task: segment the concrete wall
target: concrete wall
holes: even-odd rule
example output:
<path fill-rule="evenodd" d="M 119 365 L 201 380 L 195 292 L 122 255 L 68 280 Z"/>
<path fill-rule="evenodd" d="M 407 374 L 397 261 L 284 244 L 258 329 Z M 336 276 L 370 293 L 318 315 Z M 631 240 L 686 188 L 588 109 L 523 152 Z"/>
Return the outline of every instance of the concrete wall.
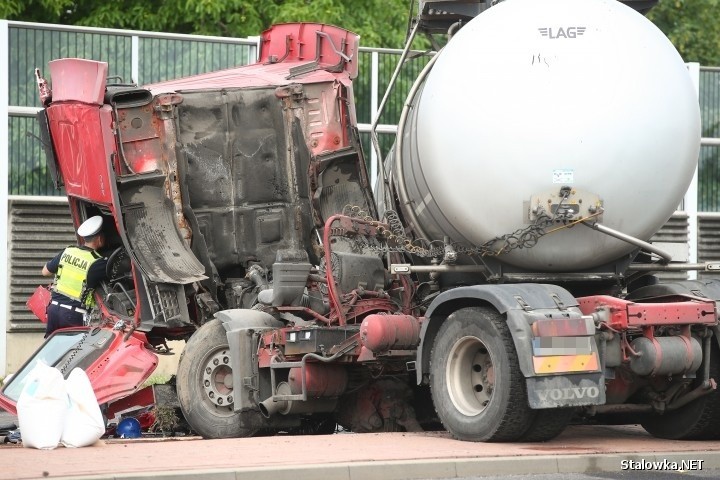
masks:
<path fill-rule="evenodd" d="M 9 374 L 15 373 L 37 349 L 43 342 L 43 333 L 29 332 L 7 332 L 7 355 L 6 372 Z"/>

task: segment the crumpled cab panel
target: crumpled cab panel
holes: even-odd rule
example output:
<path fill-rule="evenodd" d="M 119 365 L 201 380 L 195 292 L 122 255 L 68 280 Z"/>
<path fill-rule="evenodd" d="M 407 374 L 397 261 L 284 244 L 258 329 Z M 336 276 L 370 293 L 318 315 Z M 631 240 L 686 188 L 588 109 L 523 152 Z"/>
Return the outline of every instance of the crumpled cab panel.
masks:
<path fill-rule="evenodd" d="M 36 72 L 44 109 L 40 124 L 50 165 L 57 168 L 57 183 L 65 187 L 75 225 L 94 215 L 102 215 L 109 256 L 107 281 L 95 291 L 98 308 L 91 312 L 89 333 L 66 338 L 61 330 L 50 337 L 38 355 L 52 356 L 51 365 L 71 355 L 87 369 L 100 402 L 111 401 L 128 394 L 157 366 L 156 353 L 167 353 L 167 340 L 186 339 L 218 311 L 253 307 L 262 291 L 277 286 L 270 302 L 296 305 L 312 300 L 320 311 L 328 310 L 323 297 L 301 298 L 309 272 L 321 265 L 324 221 L 349 205 L 374 216 L 375 209 L 356 125 L 352 80 L 357 74 L 357 35 L 336 27 L 312 23 L 279 25 L 262 34 L 260 63 L 146 86 L 108 84 L 106 78 L 112 67 L 102 62 L 67 58 L 51 62 L 52 86 Z M 349 252 L 355 247 L 341 237 L 334 250 Z M 17 398 L 5 396 L 2 403 L 10 409 Z M 97 359 L 102 359 L 102 370 L 95 369 Z"/>
<path fill-rule="evenodd" d="M 114 273 L 102 300 L 110 315 L 117 315 L 155 338 L 184 338 L 217 311 L 254 301 L 247 291 L 269 282 L 273 264 L 280 258 L 320 265 L 320 236 L 325 219 L 350 205 L 373 214 L 375 209 L 357 131 L 351 81 L 357 74 L 357 36 L 340 28 L 318 24 L 290 24 L 273 27 L 262 35 L 260 63 L 161 83 L 142 88 L 132 85 L 107 85 L 105 78 L 110 68 L 102 62 L 66 58 L 52 62 L 52 88 L 37 74 L 47 114 L 47 137 L 52 140 L 51 161 L 58 166 L 77 225 L 92 213 L 105 216 L 112 250 L 120 250 L 111 266 Z M 76 95 L 72 86 L 82 80 L 84 95 Z"/>
<path fill-rule="evenodd" d="M 278 249 L 296 248 L 308 242 L 311 233 L 310 216 L 294 214 L 297 209 L 308 213 L 310 207 L 307 173 L 310 160 L 298 119 L 286 115 L 273 87 L 247 90 L 190 92 L 183 95 L 183 103 L 177 106 L 178 141 L 181 146 L 178 157 L 181 166 L 183 187 L 187 190 L 188 200 L 199 227 L 197 233 L 204 237 L 210 259 L 222 276 L 247 265 L 252 261 L 271 265 Z"/>

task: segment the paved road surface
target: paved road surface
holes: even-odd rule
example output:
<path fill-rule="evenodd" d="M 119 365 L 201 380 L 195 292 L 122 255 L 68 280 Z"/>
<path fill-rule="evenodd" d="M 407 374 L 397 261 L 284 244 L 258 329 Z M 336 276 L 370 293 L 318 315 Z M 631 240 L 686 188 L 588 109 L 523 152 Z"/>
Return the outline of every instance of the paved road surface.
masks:
<path fill-rule="evenodd" d="M 43 451 L 15 446 L 0 447 L 0 479 L 60 478 L 65 479 L 141 479 L 168 480 L 193 478 L 272 480 L 336 479 L 351 480 L 441 479 L 512 475 L 545 474 L 554 479 L 558 473 L 600 473 L 600 478 L 660 478 L 635 470 L 622 470 L 623 462 L 664 462 L 667 469 L 691 461 L 702 462 L 703 472 L 720 469 L 720 441 L 696 442 L 665 441 L 651 438 L 638 426 L 572 426 L 558 438 L 548 443 L 489 444 L 455 441 L 445 433 L 403 433 L 312 436 L 281 436 L 244 439 L 211 440 L 191 439 L 158 441 L 146 439 L 132 440 L 102 440 L 94 446 L 80 449 L 59 448 L 51 451 Z M 649 472 L 654 475 L 675 472 L 654 469 Z"/>
<path fill-rule="evenodd" d="M 576 473 L 564 474 L 559 473 L 551 474 L 534 474 L 473 477 L 466 477 L 461 480 L 626 480 L 630 479 L 637 480 L 685 480 L 716 479 L 720 478 L 720 469 L 705 469 L 701 471 L 685 472 L 659 472 L 655 471 L 637 472 L 621 472 L 615 473 L 603 472 L 583 474 Z M 439 480 L 460 480 L 458 479 L 436 479 Z"/>

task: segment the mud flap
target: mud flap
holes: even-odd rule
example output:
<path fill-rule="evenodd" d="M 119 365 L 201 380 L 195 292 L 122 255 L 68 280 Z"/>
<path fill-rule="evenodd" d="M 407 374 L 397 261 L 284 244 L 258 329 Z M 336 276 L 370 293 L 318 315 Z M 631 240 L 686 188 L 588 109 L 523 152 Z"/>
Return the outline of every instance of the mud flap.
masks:
<path fill-rule="evenodd" d="M 577 374 L 537 377 L 527 378 L 527 394 L 530 407 L 534 409 L 539 409 L 596 405 L 602 405 L 606 402 L 605 393 L 604 376 L 600 373 L 589 373 L 585 374 Z"/>

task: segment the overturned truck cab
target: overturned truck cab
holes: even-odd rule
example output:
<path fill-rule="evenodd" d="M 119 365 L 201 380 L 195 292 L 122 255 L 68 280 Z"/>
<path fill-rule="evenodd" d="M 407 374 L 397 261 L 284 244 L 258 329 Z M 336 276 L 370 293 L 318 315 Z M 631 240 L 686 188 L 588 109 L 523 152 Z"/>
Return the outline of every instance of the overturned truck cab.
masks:
<path fill-rule="evenodd" d="M 177 396 L 184 415 L 193 430 L 207 438 L 250 436 L 277 432 L 330 433 L 339 425 L 354 432 L 405 431 L 445 428 L 456 438 L 473 441 L 543 441 L 557 436 L 571 420 L 633 413 L 648 431 L 663 438 L 716 438 L 720 433 L 720 404 L 716 384 L 720 369 L 717 305 L 720 286 L 714 281 L 693 281 L 628 288 L 638 277 L 627 273 L 662 268 L 648 259 L 656 252 L 646 241 L 634 240 L 613 259 L 542 270 L 502 260 L 514 237 L 501 234 L 476 247 L 462 247 L 450 237 L 493 219 L 484 211 L 463 226 L 459 212 L 444 209 L 422 177 L 424 165 L 413 157 L 434 131 L 416 141 L 415 116 L 401 130 L 378 201 L 371 188 L 357 124 L 352 83 L 358 72 L 358 36 L 335 26 L 307 23 L 278 25 L 263 33 L 259 58 L 256 64 L 145 86 L 107 83 L 108 66 L 101 62 L 68 58 L 50 62 L 51 86 L 37 74 L 44 109 L 39 115 L 50 168 L 67 193 L 74 224 L 101 214 L 109 244 L 107 278 L 97 292 L 88 327 L 56 332 L 3 391 L 0 404 L 12 410 L 30 366 L 41 359 L 68 374 L 75 366 L 86 370 L 101 404 L 129 396 L 152 372 L 170 340 L 186 340 L 176 375 Z M 545 184 L 547 213 L 528 212 L 516 227 L 537 237 L 547 258 L 555 255 L 541 237 L 557 226 L 564 251 L 577 244 L 587 249 L 590 229 L 568 227 L 584 221 L 597 230 L 605 204 L 601 190 L 582 206 L 582 188 Z M 423 240 L 426 225 L 448 230 L 435 241 Z M 480 15 L 492 13 L 523 2 L 507 1 Z M 540 194 L 519 202 L 520 213 Z"/>

